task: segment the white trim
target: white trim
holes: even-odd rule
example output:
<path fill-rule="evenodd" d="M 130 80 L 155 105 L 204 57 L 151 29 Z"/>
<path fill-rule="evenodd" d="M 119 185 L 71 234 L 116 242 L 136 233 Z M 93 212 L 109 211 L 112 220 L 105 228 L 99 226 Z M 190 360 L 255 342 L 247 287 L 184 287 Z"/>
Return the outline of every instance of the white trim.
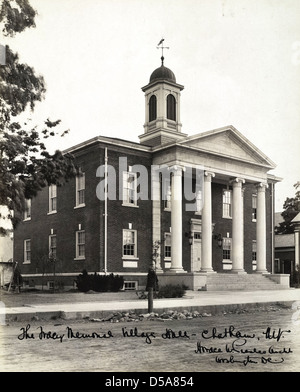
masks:
<path fill-rule="evenodd" d="M 112 271 L 107 271 L 107 275 L 112 273 L 115 275 L 137 276 L 147 276 L 148 272 L 134 272 L 136 271 L 130 272 L 124 271 L 120 272 Z M 31 277 L 41 277 L 46 276 L 44 277 L 49 277 L 53 276 L 53 271 L 52 273 L 48 273 L 40 274 L 42 273 L 34 274 L 22 274 L 22 277 L 30 278 Z M 81 272 L 75 272 L 77 273 L 72 272 L 60 273 L 59 272 L 55 273 L 56 276 L 75 277 L 81 274 Z M 95 271 L 101 275 L 105 275 L 103 271 Z"/>
<path fill-rule="evenodd" d="M 137 230 L 131 229 L 123 229 L 122 232 L 122 260 L 138 260 L 137 253 L 138 255 L 138 245 Z M 132 255 L 124 255 L 124 245 L 126 245 L 124 242 L 124 234 L 125 232 L 129 232 L 134 233 L 134 243 L 133 241 L 134 249 L 134 254 Z"/>
<path fill-rule="evenodd" d="M 256 163 L 261 166 L 266 166 L 270 167 L 274 169 L 277 165 L 269 158 L 248 139 L 242 134 L 234 127 L 231 125 L 208 131 L 194 135 L 188 137 L 179 144 L 187 143 L 194 140 L 200 139 L 221 133 L 230 131 L 236 138 L 240 145 L 245 146 L 250 150 L 250 153 L 254 151 L 259 157 L 267 163 L 267 164 Z M 237 158 L 230 156 L 230 159 L 237 159 Z"/>
<path fill-rule="evenodd" d="M 129 260 L 123 260 L 123 268 L 138 268 L 138 263 L 137 261 Z"/>
<path fill-rule="evenodd" d="M 127 148 L 134 149 L 141 151 L 151 152 L 152 148 L 144 145 L 140 145 L 137 143 L 132 142 L 128 141 L 101 136 L 98 136 L 76 145 L 67 149 L 63 151 L 63 154 L 71 153 L 75 151 L 96 143 L 99 143 L 110 144 L 114 146 L 119 146 Z"/>
<path fill-rule="evenodd" d="M 137 173 L 130 170 L 131 166 L 130 165 L 128 171 L 123 171 L 122 176 L 122 181 L 123 179 L 122 186 L 122 206 L 138 207 L 137 202 Z M 129 202 L 129 191 L 133 191 L 133 202 Z M 129 179 L 130 177 L 134 179 L 130 183 Z M 130 185 L 133 184 L 133 186 Z"/>
<path fill-rule="evenodd" d="M 169 262 L 171 262 L 172 255 L 172 251 L 171 240 L 172 236 L 171 232 L 165 232 L 164 235 L 164 239 L 163 256 L 165 262 L 171 261 Z M 165 251 L 166 246 L 170 246 L 171 256 L 165 256 Z M 167 239 L 168 236 L 169 238 L 170 245 L 166 245 Z"/>
<path fill-rule="evenodd" d="M 75 232 L 76 239 L 76 243 L 75 256 L 74 260 L 84 260 L 86 256 L 85 257 L 86 245 L 85 234 L 85 230 L 80 229 Z M 84 233 L 84 243 L 80 244 L 80 245 L 84 245 L 84 256 L 80 256 L 78 247 L 79 245 L 78 241 L 78 237 L 79 233 Z"/>
<path fill-rule="evenodd" d="M 31 239 L 25 239 L 23 242 L 23 264 L 31 264 Z M 28 249 L 27 251 L 26 247 L 26 243 L 29 242 L 30 244 L 30 248 L 29 250 L 30 254 L 30 258 L 28 261 L 27 256 Z"/>
<path fill-rule="evenodd" d="M 85 204 L 86 203 L 74 206 L 74 209 L 77 209 L 82 208 L 86 206 Z"/>
<path fill-rule="evenodd" d="M 123 201 L 122 206 L 127 207 L 139 208 L 139 206 L 135 204 L 124 202 Z"/>
<path fill-rule="evenodd" d="M 24 222 L 32 220 L 31 219 L 32 212 L 31 203 L 31 199 L 25 199 L 25 203 L 24 218 L 23 220 Z M 30 211 L 30 215 L 28 216 L 27 217 L 28 211 L 28 210 Z"/>
<path fill-rule="evenodd" d="M 76 207 L 77 208 L 85 206 L 85 172 L 83 172 L 76 176 L 75 180 L 76 184 L 75 188 L 76 192 L 76 197 L 75 202 L 76 204 L 74 208 Z M 83 203 L 79 203 L 79 193 L 80 191 L 84 191 L 84 201 Z M 79 188 L 79 185 L 80 181 L 83 177 L 83 187 L 81 188 Z"/>
<path fill-rule="evenodd" d="M 55 246 L 55 259 L 57 255 L 57 235 L 53 233 L 53 229 L 51 229 L 51 234 L 49 235 L 48 244 L 48 250 L 49 256 L 50 256 L 52 252 L 51 247 L 51 238 L 55 237 L 56 241 Z"/>
<path fill-rule="evenodd" d="M 253 216 L 253 210 L 255 209 L 256 211 L 256 217 L 257 215 L 257 193 L 253 193 L 251 199 L 251 216 Z M 252 218 L 252 222 L 256 222 L 257 220 L 256 218 Z M 256 200 L 255 206 L 254 208 L 253 202 L 255 198 Z"/>
<path fill-rule="evenodd" d="M 53 184 L 51 184 L 48 188 L 48 213 L 47 215 L 55 213 L 57 213 L 57 185 Z M 54 209 L 52 209 L 52 200 L 55 199 L 56 199 L 56 208 Z M 55 189 L 55 196 L 52 196 L 52 189 Z"/>
<path fill-rule="evenodd" d="M 233 193 L 231 189 L 229 189 L 223 188 L 222 193 L 222 218 L 225 219 L 232 219 L 232 201 Z M 224 203 L 224 192 L 229 192 L 230 194 L 230 203 Z M 230 210 L 231 215 L 224 215 L 224 205 L 228 205 Z"/>

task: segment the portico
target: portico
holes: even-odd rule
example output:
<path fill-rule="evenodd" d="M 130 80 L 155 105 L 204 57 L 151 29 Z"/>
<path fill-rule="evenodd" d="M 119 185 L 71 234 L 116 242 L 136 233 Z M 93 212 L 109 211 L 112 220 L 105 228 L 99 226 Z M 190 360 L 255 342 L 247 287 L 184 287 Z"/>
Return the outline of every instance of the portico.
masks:
<path fill-rule="evenodd" d="M 220 227 L 221 223 L 216 221 L 220 218 L 213 218 L 213 212 L 216 207 L 213 200 L 212 186 L 218 184 L 230 190 L 231 195 L 230 206 L 230 215 L 225 220 L 228 228 L 226 233 L 218 233 L 225 237 L 230 238 L 231 247 L 230 252 L 231 269 L 225 272 L 245 274 L 245 223 L 244 210 L 244 190 L 253 188 L 257 196 L 256 215 L 256 222 L 247 222 L 255 227 L 256 255 L 256 273 L 267 273 L 267 261 L 266 248 L 267 244 L 266 215 L 266 189 L 268 189 L 268 180 L 267 171 L 274 165 L 261 155 L 259 150 L 246 143 L 244 138 L 231 126 L 202 135 L 169 144 L 167 149 L 162 146 L 154 148 L 155 156 L 154 163 L 158 165 L 166 165 L 171 168 L 171 242 L 172 254 L 169 272 L 173 273 L 192 272 L 199 272 L 207 274 L 216 272 L 213 265 L 217 261 L 213 259 L 213 232 L 214 226 Z M 188 202 L 184 194 L 185 168 L 202 168 L 201 196 L 202 202 L 200 211 L 194 211 L 193 215 L 190 220 L 198 218 L 198 231 L 200 235 L 201 247 L 199 269 L 195 270 L 195 254 L 190 253 L 190 266 L 184 268 L 183 263 L 186 253 L 183 256 L 183 245 L 187 240 L 183 222 L 186 218 Z M 162 204 L 155 202 L 153 206 L 153 216 L 159 217 L 163 211 L 156 211 Z M 217 151 L 205 152 L 205 145 L 217 146 Z M 194 251 L 194 230 L 189 228 L 193 239 L 191 247 Z M 161 230 L 156 221 L 156 229 Z M 222 156 L 216 153 L 222 150 Z M 159 237 L 156 231 L 155 238 Z M 235 157 L 231 158 L 234 151 Z M 161 259 L 160 265 L 164 265 Z"/>

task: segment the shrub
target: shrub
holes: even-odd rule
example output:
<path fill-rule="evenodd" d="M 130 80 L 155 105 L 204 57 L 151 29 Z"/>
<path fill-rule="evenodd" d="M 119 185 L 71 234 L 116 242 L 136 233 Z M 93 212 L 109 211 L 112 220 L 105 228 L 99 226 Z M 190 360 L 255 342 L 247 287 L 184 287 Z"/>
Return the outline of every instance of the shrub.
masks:
<path fill-rule="evenodd" d="M 179 298 L 183 297 L 187 289 L 187 286 L 183 285 L 176 285 L 168 284 L 166 285 L 161 287 L 159 290 L 157 297 L 160 298 Z"/>
<path fill-rule="evenodd" d="M 95 272 L 94 275 L 89 275 L 86 270 L 83 270 L 81 274 L 77 277 L 76 282 L 77 287 L 79 291 L 84 292 L 91 290 L 98 292 L 107 292 L 109 291 L 116 292 L 123 288 L 124 282 L 123 277 L 116 275 L 112 274 L 108 275 L 99 275 Z"/>

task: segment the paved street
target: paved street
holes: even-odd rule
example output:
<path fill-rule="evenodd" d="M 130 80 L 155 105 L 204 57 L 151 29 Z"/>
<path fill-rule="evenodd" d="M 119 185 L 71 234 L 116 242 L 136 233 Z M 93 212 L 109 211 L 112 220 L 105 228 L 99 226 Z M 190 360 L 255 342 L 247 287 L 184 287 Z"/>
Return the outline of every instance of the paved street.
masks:
<path fill-rule="evenodd" d="M 66 371 L 135 372 L 153 372 L 170 371 L 183 372 L 226 371 L 276 372 L 280 371 L 291 372 L 300 371 L 300 334 L 299 315 L 296 310 L 275 306 L 268 311 L 250 310 L 246 312 L 201 317 L 188 320 L 149 321 L 111 323 L 107 322 L 93 322 L 84 319 L 78 320 L 19 321 L 0 326 L 0 367 L 2 372 L 15 371 L 53 371 L 62 372 Z"/>

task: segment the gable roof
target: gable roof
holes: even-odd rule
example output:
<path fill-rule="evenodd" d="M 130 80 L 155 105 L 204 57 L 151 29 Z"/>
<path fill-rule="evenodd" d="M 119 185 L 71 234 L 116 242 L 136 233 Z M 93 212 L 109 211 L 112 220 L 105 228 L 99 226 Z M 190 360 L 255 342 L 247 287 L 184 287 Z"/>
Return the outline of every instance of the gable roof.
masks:
<path fill-rule="evenodd" d="M 300 211 L 292 220 L 291 222 L 294 223 L 299 223 L 300 221 Z"/>
<path fill-rule="evenodd" d="M 295 245 L 295 239 L 294 234 L 282 234 L 278 235 L 275 235 L 275 248 L 281 248 L 294 247 Z"/>
<path fill-rule="evenodd" d="M 260 150 L 236 129 L 232 125 L 191 136 L 176 142 L 176 144 L 188 147 L 227 158 L 238 160 L 257 165 L 266 167 L 273 170 L 277 165 L 271 160 Z"/>

